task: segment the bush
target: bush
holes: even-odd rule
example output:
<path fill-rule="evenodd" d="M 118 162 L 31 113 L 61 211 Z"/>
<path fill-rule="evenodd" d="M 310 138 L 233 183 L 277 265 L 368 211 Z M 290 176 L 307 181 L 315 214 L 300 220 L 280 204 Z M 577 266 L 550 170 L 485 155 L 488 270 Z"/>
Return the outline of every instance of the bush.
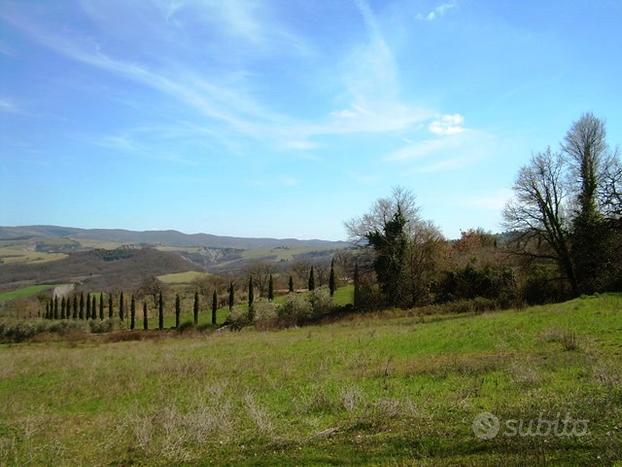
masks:
<path fill-rule="evenodd" d="M 320 288 L 322 289 L 317 289 L 312 292 L 309 297 L 309 303 L 311 304 L 312 312 L 312 318 L 318 318 L 331 312 L 333 307 L 332 300 L 329 291 L 324 288 Z"/>
<path fill-rule="evenodd" d="M 277 308 L 278 321 L 279 327 L 287 327 L 301 324 L 305 321 L 310 319 L 313 313 L 313 309 L 311 303 L 305 299 L 304 295 L 294 294 L 296 293 L 288 295 L 286 302 Z"/>
<path fill-rule="evenodd" d="M 193 329 L 194 328 L 194 324 L 193 321 L 187 320 L 179 324 L 178 330 L 179 333 L 182 333 Z"/>
<path fill-rule="evenodd" d="M 0 321 L 0 340 L 7 342 L 20 342 L 34 337 L 40 334 L 48 333 L 62 335 L 66 335 L 74 333 L 82 333 L 87 331 L 84 322 L 71 321 L 63 320 L 53 321 L 41 319 L 26 320 L 16 319 L 4 319 Z"/>
<path fill-rule="evenodd" d="M 253 313 L 255 325 L 258 329 L 268 329 L 277 327 L 278 323 L 278 319 L 277 308 L 275 304 L 271 302 L 263 300 L 256 301 L 253 305 Z"/>
<path fill-rule="evenodd" d="M 91 320 L 88 322 L 89 328 L 91 333 L 95 333 L 97 334 L 102 333 L 106 333 L 121 329 L 121 321 L 117 318 L 110 318 L 101 321 L 97 320 Z"/>

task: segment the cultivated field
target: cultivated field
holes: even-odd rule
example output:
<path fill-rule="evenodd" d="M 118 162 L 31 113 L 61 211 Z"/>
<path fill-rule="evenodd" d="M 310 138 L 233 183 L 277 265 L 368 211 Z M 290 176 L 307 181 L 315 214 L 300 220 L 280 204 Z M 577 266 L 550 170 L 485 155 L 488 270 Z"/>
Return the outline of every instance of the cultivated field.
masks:
<path fill-rule="evenodd" d="M 268 332 L 248 330 L 207 334 L 145 333 L 154 339 L 120 341 L 127 333 L 58 342 L 30 343 L 0 346 L 0 464 L 100 465 L 111 464 L 232 463 L 273 465 L 366 463 L 442 465 L 540 464 L 551 463 L 609 465 L 622 458 L 622 295 L 601 295 L 553 305 L 475 315 L 403 316 L 403 312 L 384 312 L 348 319 L 334 324 Z M 588 421 L 585 436 L 507 436 L 502 433 L 490 440 L 475 438 L 472 429 L 473 418 L 486 410 L 502 420 L 556 420 L 565 416 Z"/>

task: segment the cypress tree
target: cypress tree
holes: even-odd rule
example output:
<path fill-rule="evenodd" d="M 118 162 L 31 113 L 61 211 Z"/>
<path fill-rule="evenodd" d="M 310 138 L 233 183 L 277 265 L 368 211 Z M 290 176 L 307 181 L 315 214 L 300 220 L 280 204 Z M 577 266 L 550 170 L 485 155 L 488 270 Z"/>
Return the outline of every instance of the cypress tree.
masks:
<path fill-rule="evenodd" d="M 79 312 L 79 319 L 82 320 L 84 319 L 84 295 L 82 291 L 80 295 Z"/>
<path fill-rule="evenodd" d="M 77 295 L 74 294 L 73 299 L 73 311 L 72 318 L 74 319 L 78 319 L 78 300 Z"/>
<path fill-rule="evenodd" d="M 59 317 L 58 296 L 54 296 L 54 302 L 53 307 L 54 319 L 58 319 Z"/>
<path fill-rule="evenodd" d="M 143 302 L 143 328 L 144 330 L 148 330 L 148 314 L 146 297 Z"/>
<path fill-rule="evenodd" d="M 91 310 L 91 317 L 94 321 L 97 317 L 97 315 L 96 298 L 95 293 L 92 297 Z"/>
<path fill-rule="evenodd" d="M 49 302 L 46 302 L 46 308 L 45 315 L 45 319 L 49 319 L 50 311 L 50 309 Z"/>
<path fill-rule="evenodd" d="M 100 292 L 99 307 L 99 318 L 100 320 L 104 320 L 104 303 L 103 292 Z"/>
<path fill-rule="evenodd" d="M 289 279 L 289 293 L 294 292 L 294 283 L 293 278 L 290 274 Z"/>
<path fill-rule="evenodd" d="M 355 263 L 354 276 L 354 289 L 353 304 L 355 309 L 356 309 L 360 306 L 359 277 L 359 272 L 358 263 L 359 262 Z"/>
<path fill-rule="evenodd" d="M 336 283 L 334 267 L 334 260 L 335 259 L 331 260 L 331 266 L 329 278 L 329 284 L 330 296 L 332 297 L 334 294 L 336 290 Z"/>
<path fill-rule="evenodd" d="M 113 317 L 113 298 L 112 293 L 109 293 L 108 298 L 108 314 L 109 319 L 112 319 Z"/>
<path fill-rule="evenodd" d="M 130 315 L 130 329 L 134 331 L 135 325 L 135 298 L 133 294 L 131 296 Z"/>
<path fill-rule="evenodd" d="M 175 303 L 175 328 L 179 330 L 180 320 L 181 306 L 179 294 L 176 294 Z"/>
<path fill-rule="evenodd" d="M 87 293 L 86 298 L 86 320 L 91 319 L 91 302 L 90 295 L 91 294 Z"/>
<path fill-rule="evenodd" d="M 66 315 L 66 301 L 64 295 L 61 300 L 61 319 L 65 319 Z"/>
<path fill-rule="evenodd" d="M 254 316 L 254 290 L 252 276 L 249 276 L 248 291 L 248 315 L 249 321 L 253 322 Z"/>
<path fill-rule="evenodd" d="M 164 306 L 162 292 L 160 291 L 159 295 L 159 299 L 158 308 L 159 306 L 158 315 L 158 326 L 161 331 L 164 327 Z"/>
<path fill-rule="evenodd" d="M 230 282 L 229 290 L 228 303 L 229 310 L 231 313 L 234 303 L 234 289 L 233 284 L 234 283 Z"/>
<path fill-rule="evenodd" d="M 315 288 L 315 286 L 314 269 L 312 265 L 311 267 L 308 282 L 308 289 L 309 291 L 313 291 Z"/>
<path fill-rule="evenodd" d="M 195 291 L 193 309 L 193 321 L 195 326 L 198 325 L 199 313 L 199 296 L 198 291 Z"/>
<path fill-rule="evenodd" d="M 254 290 L 252 276 L 249 276 L 248 291 L 248 303 L 249 307 L 252 307 L 254 300 Z"/>
<path fill-rule="evenodd" d="M 211 319 L 212 325 L 216 325 L 216 316 L 218 305 L 218 299 L 216 289 L 214 289 L 212 299 L 212 314 Z"/>
<path fill-rule="evenodd" d="M 119 316 L 121 321 L 125 320 L 124 319 L 124 299 L 123 292 L 120 293 L 119 304 Z"/>
<path fill-rule="evenodd" d="M 272 274 L 269 275 L 268 292 L 268 298 L 271 302 L 273 300 L 274 296 L 274 287 Z"/>

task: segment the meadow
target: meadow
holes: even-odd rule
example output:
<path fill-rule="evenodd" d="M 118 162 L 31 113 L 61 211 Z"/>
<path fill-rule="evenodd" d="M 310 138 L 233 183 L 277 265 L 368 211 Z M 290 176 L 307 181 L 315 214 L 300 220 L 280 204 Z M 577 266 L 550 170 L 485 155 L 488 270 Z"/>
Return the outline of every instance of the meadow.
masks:
<path fill-rule="evenodd" d="M 356 463 L 438 465 L 613 464 L 622 460 L 622 295 L 604 294 L 552 305 L 490 313 L 430 315 L 394 310 L 351 316 L 332 324 L 263 332 L 247 328 L 239 332 L 126 332 L 0 346 L 0 464 L 117 465 L 223 464 L 274 465 Z M 490 440 L 475 438 L 472 427 L 473 418 L 485 410 L 504 420 L 556 419 L 566 416 L 587 421 L 589 429 L 584 436 L 497 436 Z"/>

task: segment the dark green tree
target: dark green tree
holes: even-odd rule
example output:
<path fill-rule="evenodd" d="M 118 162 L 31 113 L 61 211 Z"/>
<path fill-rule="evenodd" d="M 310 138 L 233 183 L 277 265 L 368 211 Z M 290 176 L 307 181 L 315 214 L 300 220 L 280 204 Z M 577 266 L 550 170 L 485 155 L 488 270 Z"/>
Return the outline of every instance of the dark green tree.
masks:
<path fill-rule="evenodd" d="M 383 231 L 376 230 L 367 234 L 368 243 L 374 249 L 375 255 L 373 265 L 386 303 L 390 305 L 399 305 L 403 303 L 404 282 L 404 270 L 408 239 L 405 230 L 407 221 L 402 212 L 400 205 L 398 205 L 397 211 L 391 219 L 384 224 Z"/>
<path fill-rule="evenodd" d="M 86 320 L 91 319 L 91 300 L 90 293 L 87 293 L 86 298 Z"/>
<path fill-rule="evenodd" d="M 290 274 L 289 279 L 289 285 L 288 283 L 289 289 L 289 293 L 294 292 L 294 283 L 293 278 Z"/>
<path fill-rule="evenodd" d="M 46 308 L 45 315 L 45 319 L 49 319 L 50 317 L 50 306 L 49 302 L 46 302 Z"/>
<path fill-rule="evenodd" d="M 84 296 L 83 292 L 80 293 L 79 312 L 79 319 L 82 320 L 84 319 L 84 309 L 85 305 L 84 300 Z"/>
<path fill-rule="evenodd" d="M 269 275 L 268 292 L 268 300 L 272 301 L 274 298 L 274 286 L 272 274 Z"/>
<path fill-rule="evenodd" d="M 218 304 L 218 299 L 216 289 L 214 289 L 212 299 L 212 314 L 211 319 L 212 325 L 216 325 L 216 319 Z"/>
<path fill-rule="evenodd" d="M 119 317 L 121 321 L 123 321 L 125 316 L 124 315 L 125 313 L 124 296 L 123 292 L 120 293 L 119 302 Z"/>
<path fill-rule="evenodd" d="M 253 322 L 254 316 L 254 288 L 252 276 L 249 276 L 248 291 L 248 315 L 249 321 Z"/>
<path fill-rule="evenodd" d="M 355 309 L 358 309 L 360 306 L 360 282 L 358 262 L 355 263 L 353 282 L 354 282 L 354 287 L 353 304 Z"/>
<path fill-rule="evenodd" d="M 100 320 L 104 320 L 104 300 L 103 293 L 100 292 L 99 307 L 99 318 Z"/>
<path fill-rule="evenodd" d="M 73 309 L 72 318 L 75 319 L 73 320 L 78 319 L 78 310 L 79 312 L 78 305 L 78 300 L 77 295 L 74 295 L 73 298 Z"/>
<path fill-rule="evenodd" d="M 181 303 L 179 294 L 176 294 L 175 303 L 175 328 L 179 330 L 180 323 Z"/>
<path fill-rule="evenodd" d="M 329 279 L 329 286 L 330 296 L 333 297 L 336 290 L 336 281 L 334 267 L 334 258 L 331 262 L 330 272 Z"/>
<path fill-rule="evenodd" d="M 199 300 L 199 295 L 198 291 L 195 291 L 194 297 L 193 310 L 193 321 L 195 326 L 199 325 L 198 324 L 199 316 L 199 305 L 200 307 Z"/>
<path fill-rule="evenodd" d="M 228 303 L 228 307 L 230 312 L 231 312 L 234 304 L 234 287 L 232 282 L 230 282 L 229 288 Z"/>
<path fill-rule="evenodd" d="M 91 300 L 91 317 L 94 321 L 97 317 L 96 297 L 94 293 Z"/>
<path fill-rule="evenodd" d="M 61 311 L 60 315 L 61 319 L 65 319 L 66 317 L 66 301 L 64 295 L 61 300 Z"/>
<path fill-rule="evenodd" d="M 164 303 L 163 298 L 161 290 L 159 293 L 158 310 L 158 325 L 160 330 L 164 330 Z"/>
<path fill-rule="evenodd" d="M 133 294 L 131 295 L 130 314 L 130 329 L 133 330 L 135 329 L 135 316 L 136 312 L 135 305 L 135 298 Z"/>
<path fill-rule="evenodd" d="M 315 284 L 314 269 L 312 265 L 311 267 L 308 280 L 308 289 L 309 291 L 313 291 L 315 288 Z"/>
<path fill-rule="evenodd" d="M 143 299 L 143 328 L 144 330 L 148 330 L 148 314 L 147 303 L 146 299 L 147 298 Z"/>
<path fill-rule="evenodd" d="M 113 296 L 111 291 L 108 295 L 108 316 L 110 320 L 111 318 L 112 320 L 114 311 L 113 302 Z"/>
<path fill-rule="evenodd" d="M 54 309 L 54 319 L 58 319 L 59 317 L 59 308 L 58 297 L 56 294 L 54 297 L 53 311 Z"/>

